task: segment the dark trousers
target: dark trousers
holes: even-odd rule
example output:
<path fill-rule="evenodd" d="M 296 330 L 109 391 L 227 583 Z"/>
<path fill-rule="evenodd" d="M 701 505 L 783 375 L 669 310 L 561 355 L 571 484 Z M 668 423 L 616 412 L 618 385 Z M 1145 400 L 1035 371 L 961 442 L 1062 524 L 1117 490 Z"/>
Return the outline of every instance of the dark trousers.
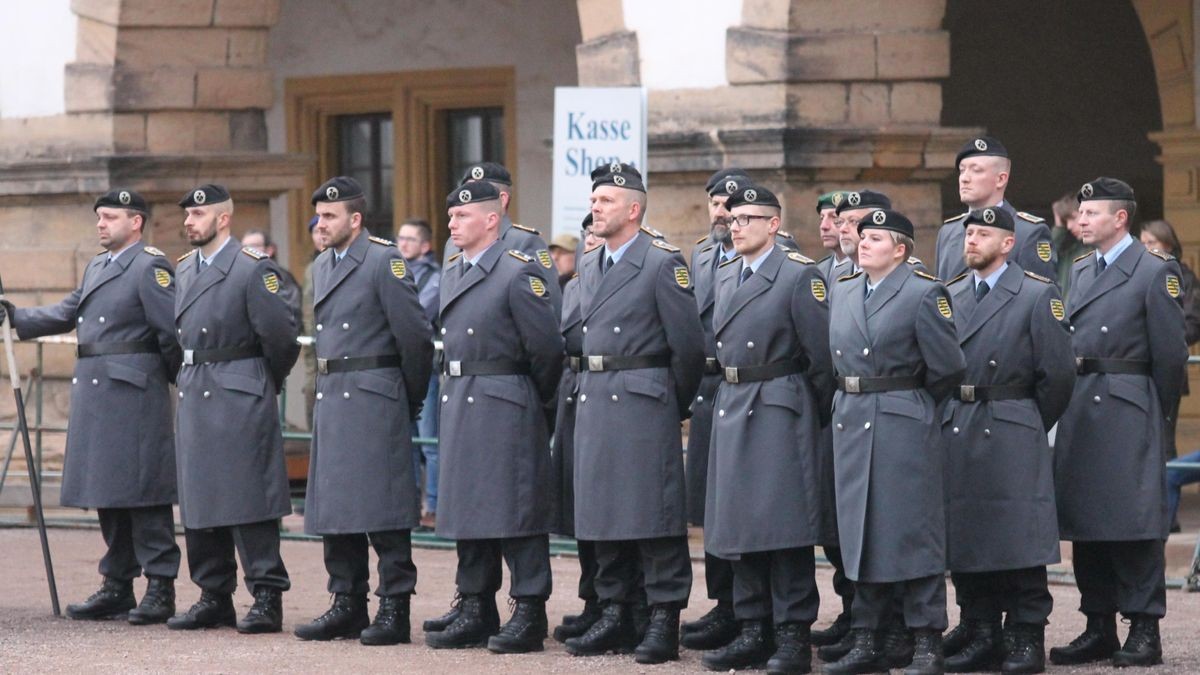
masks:
<path fill-rule="evenodd" d="M 734 566 L 731 561 L 716 557 L 706 552 L 704 559 L 704 568 L 707 597 L 720 603 L 733 603 L 734 595 L 735 573 Z"/>
<path fill-rule="evenodd" d="M 237 586 L 237 563 L 234 556 L 235 548 L 243 566 L 244 580 L 251 593 L 260 587 L 274 587 L 286 592 L 290 587 L 290 580 L 280 554 L 279 522 L 274 520 L 232 526 L 202 529 L 184 529 L 188 563 L 192 581 L 204 590 L 225 595 L 233 594 Z"/>
<path fill-rule="evenodd" d="M 414 592 L 417 578 L 417 570 L 412 558 L 410 530 L 395 530 L 360 534 L 323 535 L 325 569 L 329 575 L 328 592 L 364 595 L 369 591 L 369 546 L 374 548 L 378 557 L 377 569 L 379 577 L 376 590 L 378 596 L 408 596 Z"/>
<path fill-rule="evenodd" d="M 826 558 L 834 568 L 833 583 L 834 592 L 842 599 L 843 613 L 850 613 L 855 592 L 854 582 L 847 577 L 840 547 L 836 546 L 824 546 L 823 550 Z"/>
<path fill-rule="evenodd" d="M 1086 614 L 1098 614 L 1111 615 L 1118 612 L 1126 616 L 1137 614 L 1160 618 L 1166 615 L 1164 540 L 1073 542 L 1073 563 L 1075 576 L 1081 595 L 1080 611 Z"/>
<path fill-rule="evenodd" d="M 1053 606 L 1053 598 L 1049 590 L 1046 567 L 1041 566 L 1020 569 L 982 572 L 955 572 L 950 575 L 956 591 L 956 602 L 960 606 L 962 619 L 990 622 L 998 622 L 1003 613 L 1007 613 L 1007 624 L 1021 623 L 1025 624 L 1046 625 Z"/>
<path fill-rule="evenodd" d="M 580 567 L 580 578 L 578 586 L 578 597 L 586 601 L 598 601 L 595 585 L 595 580 L 597 569 L 597 564 L 595 548 L 595 542 L 589 541 L 577 541 L 578 559 Z"/>
<path fill-rule="evenodd" d="M 141 575 L 176 578 L 182 553 L 175 541 L 172 505 L 131 508 L 98 508 L 97 513 L 107 549 L 98 566 L 100 574 L 105 577 L 120 580 L 131 580 Z"/>
<path fill-rule="evenodd" d="M 896 615 L 896 604 L 901 605 L 905 625 L 910 629 L 928 629 L 944 631 L 948 624 L 946 609 L 946 591 L 943 575 L 938 574 L 904 581 L 880 583 L 858 581 L 855 585 L 855 593 L 852 609 L 852 628 L 884 629 L 890 619 Z"/>
<path fill-rule="evenodd" d="M 550 568 L 548 535 L 542 534 L 516 538 L 459 540 L 456 544 L 458 559 L 456 578 L 457 589 L 460 595 L 481 595 L 494 596 L 502 587 L 502 561 L 507 564 L 510 574 L 510 596 L 514 598 L 533 598 L 545 600 L 551 595 L 552 579 Z"/>
<path fill-rule="evenodd" d="M 735 617 L 739 620 L 755 620 L 772 619 L 776 625 L 791 623 L 810 625 L 815 621 L 819 607 L 819 594 L 815 580 L 815 563 L 813 546 L 742 554 L 740 559 L 732 561 L 733 575 L 733 602 Z"/>
<path fill-rule="evenodd" d="M 650 605 L 669 604 L 682 608 L 686 608 L 692 585 L 692 570 L 686 536 L 633 540 L 596 541 L 597 570 L 595 585 L 599 599 L 603 601 L 625 603 L 633 602 L 637 598 L 639 562 L 647 601 Z"/>

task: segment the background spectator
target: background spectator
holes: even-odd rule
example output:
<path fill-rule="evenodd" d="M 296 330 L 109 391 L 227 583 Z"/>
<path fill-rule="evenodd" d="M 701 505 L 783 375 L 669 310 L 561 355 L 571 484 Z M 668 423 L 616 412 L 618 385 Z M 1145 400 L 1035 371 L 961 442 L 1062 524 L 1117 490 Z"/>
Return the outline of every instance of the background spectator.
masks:
<path fill-rule="evenodd" d="M 325 245 L 315 232 L 315 227 L 319 219 L 314 215 L 307 225 L 313 248 L 310 259 L 303 274 L 301 324 L 301 335 L 314 337 L 315 327 L 314 291 L 313 284 L 313 268 L 312 261 L 324 250 Z M 305 398 L 305 408 L 308 424 L 308 430 L 312 430 L 312 418 L 315 400 L 316 355 L 313 347 L 303 349 L 301 359 L 304 369 L 304 381 L 303 390 Z"/>
<path fill-rule="evenodd" d="M 1074 260 L 1092 249 L 1079 241 L 1079 230 L 1076 224 L 1078 217 L 1078 203 L 1075 192 L 1070 192 L 1052 204 L 1055 225 L 1051 233 L 1052 243 L 1058 254 L 1057 267 L 1057 282 L 1064 300 L 1068 297 Z"/>
<path fill-rule="evenodd" d="M 559 278 L 560 287 L 565 286 L 575 273 L 576 257 L 576 250 L 579 244 L 579 239 L 572 235 L 564 233 L 555 236 L 549 245 L 550 254 L 555 264 Z"/>
<path fill-rule="evenodd" d="M 242 246 L 259 250 L 278 263 L 282 276 L 279 293 L 292 310 L 293 317 L 298 327 L 303 326 L 302 297 L 301 288 L 295 277 L 282 262 L 276 259 L 277 249 L 268 232 L 260 229 L 251 229 L 244 234 L 241 240 Z"/>

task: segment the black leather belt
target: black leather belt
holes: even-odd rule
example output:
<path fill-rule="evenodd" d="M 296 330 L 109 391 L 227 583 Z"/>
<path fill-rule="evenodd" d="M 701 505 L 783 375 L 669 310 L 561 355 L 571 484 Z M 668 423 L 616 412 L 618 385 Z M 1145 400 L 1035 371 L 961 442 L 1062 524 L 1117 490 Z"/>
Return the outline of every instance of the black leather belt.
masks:
<path fill-rule="evenodd" d="M 383 368 L 401 367 L 401 357 L 395 354 L 387 355 L 360 357 L 349 357 L 338 359 L 317 359 L 317 371 L 321 374 L 325 374 Z"/>
<path fill-rule="evenodd" d="M 1031 385 L 960 385 L 955 393 L 955 398 L 964 402 L 978 402 L 1002 400 L 1030 399 L 1035 397 L 1035 388 Z"/>
<path fill-rule="evenodd" d="M 578 355 L 568 355 L 568 368 L 573 372 L 578 373 L 581 369 L 582 357 Z"/>
<path fill-rule="evenodd" d="M 915 375 L 909 376 L 879 377 L 859 377 L 855 376 L 838 378 L 838 389 L 846 393 L 855 394 L 875 393 L 902 390 L 908 390 L 920 388 L 923 383 L 922 378 Z"/>
<path fill-rule="evenodd" d="M 749 383 L 765 381 L 803 372 L 804 368 L 802 363 L 790 360 L 756 366 L 734 367 L 727 366 L 723 368 L 724 381 L 730 384 Z"/>
<path fill-rule="evenodd" d="M 531 367 L 529 363 L 521 361 L 498 359 L 499 360 L 475 361 L 446 360 L 443 374 L 452 377 L 457 377 L 477 375 L 531 375 Z"/>
<path fill-rule="evenodd" d="M 705 361 L 703 372 L 706 375 L 713 375 L 722 374 L 722 368 L 716 357 L 707 357 Z"/>
<path fill-rule="evenodd" d="M 1099 373 L 1116 374 L 1151 375 L 1150 362 L 1139 360 L 1108 358 L 1076 357 L 1077 374 L 1082 375 Z"/>
<path fill-rule="evenodd" d="M 161 353 L 157 341 L 148 340 L 143 341 L 113 342 L 78 344 L 76 348 L 76 354 L 78 358 L 83 358 L 99 356 L 146 353 Z"/>
<path fill-rule="evenodd" d="M 183 365 L 193 366 L 208 363 L 221 362 L 252 358 L 262 357 L 263 353 L 260 345 L 231 347 L 211 349 L 183 349 Z"/>
<path fill-rule="evenodd" d="M 671 357 L 667 354 L 657 354 L 653 355 L 627 356 L 613 356 L 591 355 L 583 357 L 582 365 L 584 370 L 591 372 L 599 372 L 654 368 L 668 368 L 671 364 Z"/>

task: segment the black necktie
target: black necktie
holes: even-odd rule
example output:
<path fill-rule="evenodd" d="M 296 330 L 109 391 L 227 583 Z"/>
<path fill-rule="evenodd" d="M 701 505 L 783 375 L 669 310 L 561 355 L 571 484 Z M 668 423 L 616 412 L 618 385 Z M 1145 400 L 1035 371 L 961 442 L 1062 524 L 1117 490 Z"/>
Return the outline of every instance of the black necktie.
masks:
<path fill-rule="evenodd" d="M 1099 272 L 1103 272 L 1107 267 L 1107 262 L 1105 257 L 1101 256 L 1099 259 Z"/>
<path fill-rule="evenodd" d="M 464 262 L 462 269 L 462 276 L 465 277 L 473 266 L 472 262 Z"/>
<path fill-rule="evenodd" d="M 866 290 L 865 299 L 869 299 L 874 289 L 869 286 L 865 286 Z"/>
<path fill-rule="evenodd" d="M 332 256 L 332 267 L 336 269 L 336 267 L 340 261 L 340 259 L 336 253 Z"/>
<path fill-rule="evenodd" d="M 981 281 L 976 287 L 976 291 L 975 293 L 977 302 L 981 301 L 988 293 L 990 291 L 990 287 L 986 281 Z"/>
<path fill-rule="evenodd" d="M 607 274 L 607 271 L 611 269 L 614 264 L 614 258 L 610 255 L 605 255 L 604 262 L 602 268 L 602 272 Z"/>
<path fill-rule="evenodd" d="M 110 256 L 105 259 L 105 261 L 103 267 L 107 267 L 112 261 L 112 257 Z"/>
<path fill-rule="evenodd" d="M 753 274 L 753 270 L 749 267 L 746 267 L 742 270 L 739 281 L 739 286 L 747 281 Z"/>

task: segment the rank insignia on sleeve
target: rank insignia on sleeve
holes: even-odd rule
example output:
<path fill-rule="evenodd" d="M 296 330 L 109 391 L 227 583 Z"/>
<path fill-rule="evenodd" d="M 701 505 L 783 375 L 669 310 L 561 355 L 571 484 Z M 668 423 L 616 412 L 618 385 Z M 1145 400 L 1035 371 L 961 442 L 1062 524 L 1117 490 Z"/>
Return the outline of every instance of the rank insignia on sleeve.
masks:
<path fill-rule="evenodd" d="M 170 286 L 171 280 L 169 273 L 165 270 L 156 268 L 154 271 L 155 282 L 161 287 L 166 288 Z"/>
<path fill-rule="evenodd" d="M 406 275 L 406 268 L 404 260 L 400 259 L 392 259 L 390 262 L 390 270 L 393 276 L 398 279 L 403 279 Z"/>
<path fill-rule="evenodd" d="M 547 291 L 545 284 L 540 278 L 533 276 L 529 277 L 529 282 L 532 292 L 538 297 L 543 297 L 546 295 Z"/>
<path fill-rule="evenodd" d="M 938 311 L 945 319 L 952 319 L 952 311 L 948 300 L 944 297 L 938 297 L 936 301 Z"/>
<path fill-rule="evenodd" d="M 813 278 L 810 283 L 811 291 L 814 298 L 819 302 L 824 302 L 827 296 L 826 287 L 823 281 L 824 280 Z"/>
<path fill-rule="evenodd" d="M 541 249 L 536 252 L 536 257 L 542 266 L 547 269 L 551 269 L 553 266 L 553 262 L 551 257 L 549 251 L 545 249 Z"/>
<path fill-rule="evenodd" d="M 270 293 L 275 294 L 278 292 L 280 286 L 279 279 L 274 272 L 269 272 L 263 275 L 263 280 L 265 287 Z"/>
<path fill-rule="evenodd" d="M 688 268 L 685 266 L 674 267 L 674 277 L 678 285 L 682 288 L 689 288 L 690 284 L 690 276 Z"/>
<path fill-rule="evenodd" d="M 1050 301 L 1050 309 L 1053 317 L 1058 321 L 1062 321 L 1065 316 L 1065 310 L 1063 302 L 1059 299 L 1053 297 Z"/>
<path fill-rule="evenodd" d="M 1036 244 L 1037 257 L 1044 262 L 1049 262 L 1052 256 L 1052 252 L 1050 243 L 1045 241 L 1041 241 Z"/>
<path fill-rule="evenodd" d="M 1166 286 L 1168 294 L 1173 298 L 1178 298 L 1181 294 L 1181 290 L 1179 278 L 1174 275 L 1166 275 Z"/>

